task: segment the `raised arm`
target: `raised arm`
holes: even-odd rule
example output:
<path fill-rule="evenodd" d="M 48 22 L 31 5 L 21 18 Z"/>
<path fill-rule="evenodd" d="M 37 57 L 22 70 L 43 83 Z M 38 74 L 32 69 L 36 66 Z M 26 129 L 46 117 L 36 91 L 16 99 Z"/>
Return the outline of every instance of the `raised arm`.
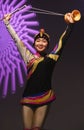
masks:
<path fill-rule="evenodd" d="M 8 16 L 9 15 L 5 16 L 4 21 L 5 24 L 8 30 L 15 42 L 22 57 L 26 65 L 30 59 L 34 58 L 34 56 L 31 51 L 31 50 L 28 50 L 27 48 L 18 36 L 17 34 L 11 25 L 9 21 L 10 17 L 10 15 Z M 32 47 L 30 48 L 32 49 Z"/>
<path fill-rule="evenodd" d="M 73 24 L 68 24 L 65 30 L 59 39 L 58 45 L 57 43 L 56 45 L 52 52 L 53 53 L 57 55 L 60 55 L 63 49 L 63 48 L 65 45 L 67 41 L 70 36 L 71 32 L 72 32 Z"/>
<path fill-rule="evenodd" d="M 73 25 L 74 27 L 74 22 L 75 22 L 73 18 L 73 14 L 71 13 L 66 13 L 64 17 L 65 20 L 67 24 L 67 26 L 64 32 L 59 39 L 58 45 L 57 43 L 56 45 L 51 53 L 52 53 L 58 56 L 59 57 L 62 52 L 63 49 L 68 39 L 69 38 L 72 31 Z"/>

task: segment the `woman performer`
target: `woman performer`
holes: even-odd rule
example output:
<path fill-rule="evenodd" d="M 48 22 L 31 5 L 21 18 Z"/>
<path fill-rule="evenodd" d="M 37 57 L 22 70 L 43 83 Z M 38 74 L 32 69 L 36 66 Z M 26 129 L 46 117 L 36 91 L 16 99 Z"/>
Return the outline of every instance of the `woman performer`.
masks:
<path fill-rule="evenodd" d="M 34 46 L 32 46 L 36 49 L 36 53 L 35 54 L 31 53 L 31 50 L 28 50 L 25 45 L 18 36 L 11 25 L 10 24 L 9 20 L 11 17 L 11 15 L 9 14 L 5 15 L 4 18 L 4 22 L 8 30 L 15 41 L 17 47 L 27 67 L 27 69 L 28 71 L 26 84 L 21 101 L 23 113 L 24 129 L 25 130 L 41 130 L 42 125 L 45 118 L 48 107 L 51 102 L 53 102 L 56 98 L 56 97 L 53 91 L 51 83 L 52 73 L 56 63 L 58 60 L 61 54 L 63 48 L 66 42 L 66 41 L 70 35 L 72 28 L 74 22 L 73 17 L 71 13 L 66 13 L 64 17 L 68 24 L 67 23 L 67 27 L 63 34 L 61 36 L 58 43 L 55 47 L 51 53 L 47 54 L 46 51 L 49 45 L 50 41 L 49 35 L 42 29 L 41 29 L 39 33 L 35 35 L 34 42 Z"/>

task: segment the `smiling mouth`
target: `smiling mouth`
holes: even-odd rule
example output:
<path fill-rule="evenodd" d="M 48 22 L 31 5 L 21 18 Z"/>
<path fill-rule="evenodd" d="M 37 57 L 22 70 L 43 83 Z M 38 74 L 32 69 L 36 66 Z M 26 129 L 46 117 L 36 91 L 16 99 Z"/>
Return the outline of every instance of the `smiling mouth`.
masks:
<path fill-rule="evenodd" d="M 36 46 L 40 49 L 43 49 L 45 47 L 43 46 Z"/>

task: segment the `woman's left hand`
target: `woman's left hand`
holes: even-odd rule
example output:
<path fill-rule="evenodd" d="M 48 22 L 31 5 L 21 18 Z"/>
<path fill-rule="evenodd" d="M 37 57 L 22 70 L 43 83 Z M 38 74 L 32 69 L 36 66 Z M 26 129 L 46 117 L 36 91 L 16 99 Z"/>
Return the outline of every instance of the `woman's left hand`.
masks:
<path fill-rule="evenodd" d="M 74 23 L 76 21 L 74 21 L 72 13 L 66 13 L 64 16 L 64 21 L 65 19 L 66 23 L 70 24 L 68 23 Z"/>

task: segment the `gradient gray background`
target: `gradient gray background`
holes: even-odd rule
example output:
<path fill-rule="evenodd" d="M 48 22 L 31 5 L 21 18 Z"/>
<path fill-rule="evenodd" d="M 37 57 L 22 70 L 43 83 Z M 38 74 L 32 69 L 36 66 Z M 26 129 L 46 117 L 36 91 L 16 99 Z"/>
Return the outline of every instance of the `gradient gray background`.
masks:
<path fill-rule="evenodd" d="M 84 130 L 84 15 L 84 0 L 77 0 L 73 1 L 69 0 L 31 0 L 30 3 L 31 3 L 33 7 L 42 8 L 40 9 L 50 10 L 54 12 L 65 13 L 73 10 L 74 9 L 78 9 L 81 11 L 82 15 L 82 19 L 77 23 L 76 24 L 70 38 L 69 39 L 63 51 L 61 58 L 57 64 L 56 65 L 55 70 L 53 74 L 52 85 L 55 91 L 57 96 L 57 100 L 52 104 L 44 126 L 45 130 Z M 19 103 L 22 93 L 24 89 L 17 86 L 17 89 L 16 94 L 12 95 L 9 92 L 9 95 L 4 99 L 0 99 L 0 130 L 23 130 L 22 118 L 21 111 L 21 107 Z M 50 50 L 54 47 L 55 43 L 57 43 L 59 38 L 61 34 L 64 30 L 66 26 L 66 25 L 62 17 L 58 16 L 42 15 L 38 14 L 37 17 L 40 23 L 40 28 L 44 28 L 48 32 L 51 37 L 51 41 Z"/>

